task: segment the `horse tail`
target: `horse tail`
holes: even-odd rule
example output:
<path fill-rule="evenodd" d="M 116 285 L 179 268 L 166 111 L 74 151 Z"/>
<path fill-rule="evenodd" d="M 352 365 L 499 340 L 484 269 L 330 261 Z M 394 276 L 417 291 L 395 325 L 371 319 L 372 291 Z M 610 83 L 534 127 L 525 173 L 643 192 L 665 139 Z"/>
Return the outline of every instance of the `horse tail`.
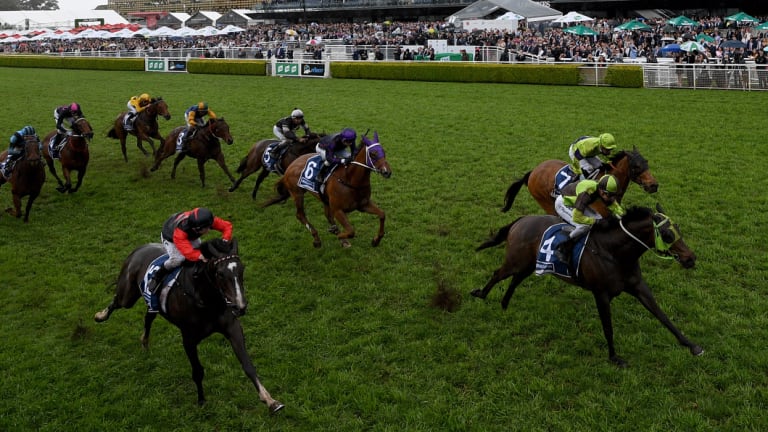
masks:
<path fill-rule="evenodd" d="M 243 173 L 247 167 L 248 159 L 248 155 L 241 160 L 241 161 L 236 171 L 238 173 Z"/>
<path fill-rule="evenodd" d="M 263 208 L 265 208 L 274 204 L 281 203 L 285 202 L 290 197 L 290 193 L 286 187 L 282 180 L 276 183 L 276 189 L 278 196 L 272 198 L 267 201 L 260 206 Z"/>
<path fill-rule="evenodd" d="M 519 218 L 514 221 L 498 230 L 498 232 L 479 246 L 474 250 L 478 251 L 501 244 L 505 241 L 512 226 L 522 218 Z"/>
<path fill-rule="evenodd" d="M 107 133 L 107 137 L 111 138 L 116 139 L 118 138 L 115 127 L 112 127 Z"/>
<path fill-rule="evenodd" d="M 505 198 L 505 203 L 501 210 L 503 212 L 507 212 L 511 207 L 513 203 L 516 196 L 523 185 L 527 186 L 531 171 L 529 171 L 520 179 L 511 184 L 506 193 Z"/>

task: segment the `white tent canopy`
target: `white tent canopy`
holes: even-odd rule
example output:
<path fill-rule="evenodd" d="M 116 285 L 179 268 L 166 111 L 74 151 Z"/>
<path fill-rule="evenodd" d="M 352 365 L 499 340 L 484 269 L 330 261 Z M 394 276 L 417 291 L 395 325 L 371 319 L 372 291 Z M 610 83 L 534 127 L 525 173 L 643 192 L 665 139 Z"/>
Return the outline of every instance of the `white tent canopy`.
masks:
<path fill-rule="evenodd" d="M 500 20 L 517 20 L 515 21 L 523 20 L 526 18 L 525 17 L 514 12 L 509 11 L 500 16 L 495 19 Z"/>
<path fill-rule="evenodd" d="M 594 21 L 594 18 L 589 17 L 585 15 L 572 11 L 558 18 L 557 18 L 552 21 L 554 23 L 560 23 L 564 24 L 573 23 L 583 22 Z"/>

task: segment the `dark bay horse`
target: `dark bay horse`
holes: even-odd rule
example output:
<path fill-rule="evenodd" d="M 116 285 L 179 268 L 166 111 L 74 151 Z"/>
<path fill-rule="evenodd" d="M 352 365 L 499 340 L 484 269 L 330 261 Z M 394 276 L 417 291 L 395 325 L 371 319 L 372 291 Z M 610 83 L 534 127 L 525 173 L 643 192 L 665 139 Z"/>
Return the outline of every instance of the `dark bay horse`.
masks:
<path fill-rule="evenodd" d="M 251 147 L 247 156 L 243 158 L 239 166 L 236 171 L 240 176 L 229 189 L 230 193 L 236 190 L 243 180 L 252 174 L 261 170 L 257 178 L 251 195 L 254 200 L 260 185 L 268 175 L 272 172 L 282 175 L 293 161 L 301 155 L 315 152 L 316 145 L 325 134 L 310 133 L 310 135 L 302 137 L 288 148 L 275 165 L 275 170 L 271 171 L 264 166 L 263 157 L 266 149 L 269 145 L 280 142 L 275 139 L 270 139 L 260 140 Z"/>
<path fill-rule="evenodd" d="M 220 140 L 224 140 L 229 146 L 234 142 L 228 125 L 224 118 L 210 119 L 205 126 L 201 127 L 196 134 L 189 142 L 189 149 L 185 152 L 179 152 L 175 158 L 170 178 L 175 179 L 177 165 L 187 156 L 193 157 L 197 160 L 200 179 L 203 187 L 205 187 L 205 163 L 210 159 L 215 160 L 233 184 L 235 179 L 227 168 L 221 146 Z M 162 161 L 176 153 L 176 145 L 179 135 L 184 131 L 185 127 L 181 126 L 172 130 L 161 146 L 155 153 L 155 163 L 149 170 L 156 171 L 159 167 Z"/>
<path fill-rule="evenodd" d="M 376 215 L 379 219 L 379 231 L 372 241 L 374 247 L 379 244 L 384 235 L 385 213 L 371 199 L 370 175 L 372 171 L 380 174 L 385 178 L 389 178 L 392 172 L 386 158 L 385 152 L 379 141 L 377 132 L 371 141 L 365 134 L 361 139 L 362 145 L 357 151 L 353 162 L 345 166 L 339 166 L 331 175 L 326 184 L 326 189 L 322 196 L 316 193 L 310 192 L 323 203 L 325 216 L 330 226 L 329 231 L 337 236 L 343 247 L 351 247 L 349 240 L 355 236 L 355 230 L 346 214 L 355 210 Z M 321 247 L 321 242 L 318 232 L 307 218 L 304 209 L 304 196 L 308 191 L 297 185 L 307 160 L 313 155 L 305 154 L 296 159 L 288 168 L 285 174 L 275 186 L 279 195 L 264 203 L 263 207 L 283 202 L 292 196 L 296 207 L 296 217 L 310 232 L 314 240 L 312 244 L 316 247 Z M 345 230 L 340 231 L 334 220 L 338 221 Z"/>
<path fill-rule="evenodd" d="M 15 162 L 15 166 L 9 180 L 11 184 L 11 191 L 13 198 L 14 208 L 6 208 L 6 212 L 18 218 L 22 216 L 21 205 L 21 201 L 24 196 L 28 197 L 24 213 L 24 222 L 28 222 L 32 204 L 39 195 L 45 180 L 45 169 L 41 155 L 41 144 L 36 136 L 32 135 L 24 136 L 25 140 L 24 155 Z M 5 160 L 7 157 L 7 150 L 0 154 L 0 160 Z M 0 174 L 0 186 L 7 181 Z"/>
<path fill-rule="evenodd" d="M 530 193 L 537 202 L 548 214 L 555 215 L 554 204 L 556 196 L 553 196 L 555 185 L 555 178 L 558 171 L 569 163 L 559 160 L 548 160 L 541 163 L 531 171 L 527 172 L 523 177 L 510 185 L 505 195 L 505 203 L 501 211 L 505 212 L 510 209 L 519 191 L 523 185 L 527 186 Z M 619 203 L 631 181 L 641 185 L 646 192 L 655 193 L 658 188 L 658 182 L 649 170 L 648 162 L 635 148 L 631 151 L 621 151 L 612 157 L 609 164 L 605 165 L 600 171 L 598 178 L 605 174 L 613 174 L 620 183 L 621 190 L 618 196 Z M 594 209 L 604 216 L 608 216 L 609 212 L 601 203 L 597 203 Z"/>
<path fill-rule="evenodd" d="M 608 347 L 610 360 L 621 367 L 627 363 L 615 353 L 610 302 L 623 291 L 633 296 L 667 328 L 671 331 L 681 345 L 688 347 L 693 356 L 703 354 L 702 348 L 689 340 L 678 330 L 658 305 L 649 287 L 643 279 L 639 263 L 640 257 L 648 250 L 653 250 L 660 255 L 673 256 L 685 268 L 691 268 L 695 266 L 696 257 L 683 240 L 678 227 L 658 208 L 658 214 L 648 208 L 630 207 L 623 219 L 609 218 L 603 219 L 592 228 L 581 258 L 576 279 L 555 274 L 558 278 L 591 291 L 594 297 Z M 559 217 L 548 215 L 523 216 L 499 230 L 496 235 L 479 246 L 479 250 L 506 243 L 506 253 L 502 264 L 494 273 L 483 289 L 472 290 L 471 295 L 484 299 L 497 283 L 507 278 L 512 278 L 500 304 L 506 309 L 517 286 L 535 271 L 539 254 L 553 255 L 552 244 L 546 242 L 540 247 L 543 235 L 550 226 L 563 222 Z"/>
<path fill-rule="evenodd" d="M 203 243 L 201 251 L 208 261 L 199 263 L 194 267 L 183 267 L 173 287 L 160 292 L 162 306 L 159 312 L 165 319 L 179 328 L 181 332 L 184 348 L 192 368 L 192 377 L 197 388 L 198 404 L 202 405 L 205 401 L 203 386 L 204 369 L 199 359 L 197 347 L 201 341 L 214 333 L 220 333 L 229 341 L 245 373 L 257 389 L 260 398 L 273 414 L 285 406 L 271 397 L 258 378 L 256 370 L 246 350 L 243 329 L 238 318 L 246 313 L 247 305 L 244 290 L 244 267 L 238 254 L 237 241 L 225 242 L 219 238 Z M 95 314 L 94 319 L 98 322 L 105 322 L 115 309 L 130 308 L 143 296 L 141 286 L 147 267 L 165 251 L 161 244 L 154 243 L 141 246 L 134 250 L 123 263 L 116 285 L 116 291 L 111 303 L 103 310 Z M 141 339 L 144 348 L 148 348 L 150 332 L 156 313 L 146 313 L 144 319 L 144 329 Z M 194 288 L 200 298 L 202 305 L 185 293 L 184 286 Z"/>
<path fill-rule="evenodd" d="M 49 144 L 57 132 L 55 131 L 48 133 L 43 141 L 43 154 L 50 172 L 56 179 L 59 185 L 56 189 L 62 193 L 66 192 L 73 193 L 79 189 L 82 183 L 90 159 L 88 144 L 94 134 L 91 126 L 87 120 L 81 117 L 72 124 L 72 133 L 64 138 L 64 144 L 62 147 L 58 158 L 61 164 L 63 174 L 65 181 L 63 182 L 56 172 L 54 164 L 54 159 L 50 153 Z M 72 187 L 71 174 L 72 171 L 78 171 L 77 181 L 74 187 Z"/>
<path fill-rule="evenodd" d="M 110 138 L 119 139 L 125 162 L 127 162 L 126 143 L 128 135 L 132 135 L 136 137 L 138 149 L 146 156 L 150 154 L 143 146 L 142 141 L 148 142 L 154 155 L 155 149 L 153 138 L 158 139 L 161 143 L 165 140 L 159 132 L 158 116 L 162 117 L 166 120 L 170 120 L 171 116 L 166 101 L 160 97 L 156 98 L 152 98 L 150 104 L 134 118 L 133 130 L 125 131 L 124 121 L 129 112 L 123 111 L 115 120 L 112 128 L 108 131 L 107 136 Z"/>

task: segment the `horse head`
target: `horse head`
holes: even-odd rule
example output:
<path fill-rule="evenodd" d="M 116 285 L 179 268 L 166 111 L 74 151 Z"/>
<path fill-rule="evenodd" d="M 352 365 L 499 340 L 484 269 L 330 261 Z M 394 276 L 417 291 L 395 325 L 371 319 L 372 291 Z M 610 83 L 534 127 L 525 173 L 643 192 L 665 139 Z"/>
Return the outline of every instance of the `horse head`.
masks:
<path fill-rule="evenodd" d="M 217 290 L 223 301 L 235 316 L 241 316 L 245 314 L 248 306 L 244 293 L 244 284 L 243 280 L 244 267 L 238 254 L 238 242 L 234 239 L 230 242 L 220 239 L 215 239 L 203 243 L 200 249 L 207 260 L 205 268 L 209 281 Z"/>
<path fill-rule="evenodd" d="M 230 146 L 233 142 L 233 138 L 230 132 L 229 126 L 223 118 L 217 119 L 209 119 L 208 124 L 208 129 L 211 134 L 216 138 L 224 140 Z"/>
<path fill-rule="evenodd" d="M 632 151 L 623 151 L 618 153 L 611 161 L 611 165 L 614 169 L 619 170 L 625 169 L 628 179 L 640 185 L 648 193 L 655 193 L 658 189 L 658 182 L 649 170 L 648 162 L 639 152 L 635 146 Z M 623 168 L 622 163 L 626 162 L 626 168 Z"/>
<path fill-rule="evenodd" d="M 683 239 L 678 226 L 666 215 L 660 209 L 657 205 L 657 212 L 645 207 L 630 207 L 620 221 L 614 218 L 601 219 L 598 225 L 602 225 L 604 229 L 609 230 L 617 226 L 634 240 L 642 245 L 648 250 L 652 250 L 660 257 L 673 257 L 685 268 L 695 267 L 696 255 L 687 245 Z"/>
<path fill-rule="evenodd" d="M 656 246 L 656 250 L 672 256 L 685 268 L 694 268 L 696 260 L 696 255 L 688 246 L 683 239 L 678 225 L 671 220 L 663 211 L 660 205 L 656 204 L 657 212 L 653 216 Z"/>
<path fill-rule="evenodd" d="M 387 161 L 385 152 L 379 141 L 378 133 L 374 132 L 373 139 L 369 139 L 366 132 L 361 138 L 362 147 L 360 151 L 365 150 L 365 166 L 380 174 L 385 178 L 389 178 L 392 173 L 391 168 Z"/>
<path fill-rule="evenodd" d="M 72 128 L 76 135 L 82 136 L 89 142 L 93 137 L 94 133 L 92 128 L 88 121 L 84 117 L 80 117 L 72 124 Z"/>
<path fill-rule="evenodd" d="M 152 99 L 149 109 L 151 109 L 155 112 L 152 114 L 162 116 L 166 120 L 171 120 L 171 115 L 168 109 L 167 103 L 163 99 L 162 97 L 158 97 Z"/>
<path fill-rule="evenodd" d="M 27 135 L 23 137 L 25 141 L 24 156 L 24 160 L 31 162 L 41 162 L 42 145 L 39 139 L 36 135 Z"/>

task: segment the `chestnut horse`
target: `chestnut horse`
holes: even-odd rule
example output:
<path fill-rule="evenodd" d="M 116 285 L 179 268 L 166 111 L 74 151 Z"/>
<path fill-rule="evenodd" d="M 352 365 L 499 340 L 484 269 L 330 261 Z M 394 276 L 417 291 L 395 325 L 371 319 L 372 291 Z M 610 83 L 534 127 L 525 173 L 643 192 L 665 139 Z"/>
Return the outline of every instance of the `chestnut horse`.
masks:
<path fill-rule="evenodd" d="M 267 139 L 259 141 L 252 146 L 247 156 L 243 158 L 239 166 L 236 171 L 240 176 L 229 189 L 229 192 L 236 190 L 243 180 L 252 174 L 261 170 L 257 179 L 251 195 L 254 200 L 260 185 L 268 175 L 272 172 L 282 175 L 290 164 L 298 157 L 304 154 L 315 152 L 316 145 L 325 134 L 321 134 L 311 133 L 300 138 L 288 148 L 274 165 L 272 170 L 268 170 L 264 163 L 263 157 L 266 149 L 272 144 L 280 142 L 275 139 Z"/>
<path fill-rule="evenodd" d="M 142 141 L 148 142 L 154 155 L 155 149 L 153 138 L 157 138 L 161 143 L 165 140 L 159 132 L 158 116 L 162 116 L 166 120 L 170 120 L 171 116 L 166 102 L 160 97 L 151 99 L 150 103 L 144 110 L 137 114 L 134 120 L 133 129 L 129 131 L 125 131 L 124 121 L 129 112 L 126 111 L 121 113 L 115 120 L 112 128 L 108 131 L 107 136 L 110 138 L 119 139 L 125 162 L 127 162 L 126 143 L 128 135 L 132 135 L 136 137 L 138 149 L 146 156 L 150 154 L 143 146 Z"/>
<path fill-rule="evenodd" d="M 210 159 L 215 160 L 233 184 L 235 179 L 227 168 L 221 146 L 220 140 L 224 140 L 229 146 L 234 142 L 228 125 L 224 118 L 209 119 L 205 126 L 201 127 L 188 143 L 189 149 L 184 152 L 179 152 L 175 158 L 170 178 L 175 179 L 177 165 L 188 155 L 196 159 L 198 164 L 199 176 L 203 187 L 205 187 L 205 163 Z M 163 160 L 176 153 L 176 146 L 179 135 L 185 130 L 185 126 L 181 126 L 172 130 L 162 145 L 155 153 L 155 161 L 150 170 L 156 172 Z"/>
<path fill-rule="evenodd" d="M 81 117 L 76 120 L 72 125 L 72 133 L 66 136 L 58 158 L 61 164 L 63 174 L 65 181 L 63 182 L 56 172 L 54 164 L 54 159 L 50 153 L 49 144 L 53 138 L 57 133 L 55 130 L 47 135 L 43 142 L 43 154 L 50 172 L 56 179 L 59 185 L 56 189 L 60 192 L 74 193 L 80 188 L 89 162 L 89 152 L 88 143 L 92 138 L 94 134 L 91 126 L 87 120 Z M 77 181 L 74 187 L 72 187 L 71 174 L 72 171 L 78 171 Z"/>
<path fill-rule="evenodd" d="M 28 222 L 32 204 L 39 195 L 45 180 L 45 168 L 42 161 L 41 154 L 41 144 L 36 135 L 29 135 L 24 137 L 25 141 L 24 152 L 21 158 L 15 162 L 15 166 L 9 179 L 14 207 L 6 209 L 6 212 L 18 218 L 22 216 L 21 205 L 21 199 L 27 195 L 27 201 L 23 221 Z M 7 150 L 0 154 L 0 160 L 5 160 L 7 157 Z M 0 185 L 4 184 L 7 180 L 0 174 Z"/>
<path fill-rule="evenodd" d="M 617 355 L 614 346 L 610 302 L 623 291 L 633 296 L 665 326 L 677 339 L 680 344 L 687 347 L 694 356 L 704 352 L 701 347 L 688 340 L 674 325 L 658 305 L 649 287 L 643 279 L 639 262 L 640 257 L 648 250 L 654 250 L 657 254 L 673 256 L 685 268 L 694 268 L 696 257 L 683 240 L 678 227 L 657 206 L 658 214 L 648 208 L 630 207 L 623 219 L 609 218 L 600 220 L 591 230 L 578 265 L 577 278 L 555 274 L 557 278 L 591 291 L 594 297 L 608 347 L 610 360 L 621 367 L 627 363 Z M 540 255 L 553 255 L 551 239 L 542 243 L 542 237 L 549 227 L 563 222 L 559 217 L 548 215 L 522 216 L 499 230 L 495 236 L 479 246 L 477 251 L 506 242 L 506 251 L 502 265 L 494 273 L 483 289 L 472 290 L 471 295 L 485 299 L 494 285 L 507 278 L 512 277 L 501 303 L 503 309 L 507 308 L 516 287 L 537 269 L 537 261 Z"/>
<path fill-rule="evenodd" d="M 349 240 L 355 236 L 355 230 L 346 214 L 355 210 L 376 215 L 379 219 L 379 229 L 372 241 L 372 246 L 377 247 L 384 235 L 385 213 L 371 199 L 370 175 L 372 171 L 380 174 L 385 178 L 389 178 L 392 173 L 383 148 L 379 142 L 378 134 L 376 132 L 372 141 L 365 134 L 361 139 L 362 145 L 357 151 L 353 161 L 347 165 L 337 167 L 331 174 L 326 183 L 326 188 L 323 194 L 310 192 L 323 203 L 325 216 L 330 226 L 328 231 L 336 235 L 343 247 L 351 247 Z M 306 154 L 296 159 L 288 168 L 285 174 L 275 185 L 279 195 L 264 203 L 262 207 L 284 202 L 292 196 L 296 209 L 296 217 L 312 234 L 314 247 L 318 248 L 322 245 L 318 232 L 307 218 L 304 209 L 304 196 L 308 191 L 298 185 L 308 159 L 314 155 Z M 334 220 L 338 221 L 345 230 L 340 231 Z"/>
<path fill-rule="evenodd" d="M 555 178 L 558 171 L 569 163 L 559 160 L 548 160 L 541 163 L 531 171 L 527 172 L 523 177 L 510 185 L 505 195 L 505 203 L 501 211 L 505 212 L 510 209 L 516 196 L 523 185 L 527 186 L 530 193 L 537 202 L 548 214 L 555 215 L 554 204 L 556 196 L 555 191 Z M 621 151 L 612 157 L 609 164 L 605 165 L 600 171 L 598 178 L 605 174 L 613 174 L 619 182 L 620 190 L 617 198 L 620 203 L 630 181 L 634 182 L 642 186 L 647 193 L 655 193 L 658 188 L 658 182 L 650 172 L 647 160 L 635 148 L 631 151 Z M 596 210 L 604 216 L 609 216 L 609 211 L 599 202 L 594 204 Z M 558 189 L 562 189 L 566 184 L 562 184 Z M 570 182 L 578 180 L 574 178 Z"/>
<path fill-rule="evenodd" d="M 237 240 L 226 242 L 219 238 L 203 243 L 200 249 L 208 262 L 198 261 L 195 265 L 182 268 L 173 286 L 158 291 L 161 306 L 159 314 L 180 329 L 184 348 L 192 368 L 192 376 L 197 389 L 198 404 L 202 405 L 205 401 L 203 386 L 204 369 L 199 359 L 197 347 L 201 341 L 214 333 L 220 333 L 229 341 L 245 373 L 257 389 L 260 398 L 273 414 L 284 407 L 282 403 L 274 399 L 262 385 L 246 349 L 242 325 L 238 318 L 246 314 L 247 304 L 244 291 L 244 266 L 238 254 Z M 115 294 L 110 304 L 94 316 L 96 322 L 105 322 L 115 309 L 130 308 L 143 296 L 142 287 L 147 269 L 154 260 L 166 252 L 162 244 L 154 243 L 144 245 L 134 250 L 123 263 L 116 284 Z M 144 317 L 144 330 L 141 338 L 142 346 L 147 349 L 152 323 L 159 313 L 146 313 Z M 185 290 L 195 290 L 199 301 L 186 294 Z"/>

